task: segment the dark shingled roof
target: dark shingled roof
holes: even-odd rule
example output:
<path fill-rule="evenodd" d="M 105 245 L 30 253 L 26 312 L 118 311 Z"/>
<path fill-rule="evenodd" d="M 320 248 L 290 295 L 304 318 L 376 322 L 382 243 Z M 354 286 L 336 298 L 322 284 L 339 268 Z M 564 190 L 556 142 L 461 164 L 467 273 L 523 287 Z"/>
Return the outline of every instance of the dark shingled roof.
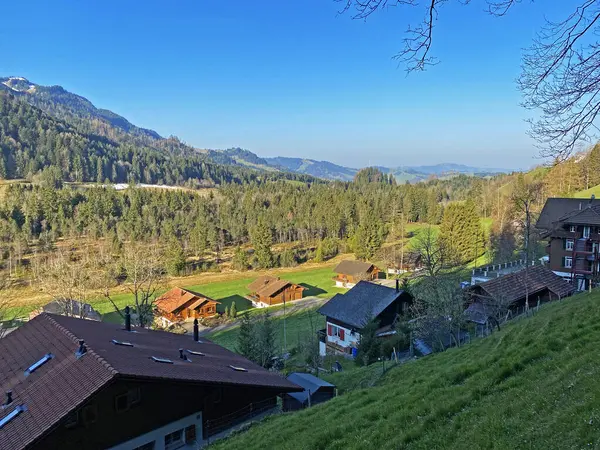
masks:
<path fill-rule="evenodd" d="M 67 310 L 71 316 L 93 320 L 100 321 L 102 318 L 101 314 L 96 311 L 90 304 L 81 302 L 76 300 L 55 300 L 43 306 L 30 315 L 30 319 L 41 313 L 49 313 L 53 314 L 66 315 Z"/>
<path fill-rule="evenodd" d="M 557 222 L 558 224 L 562 223 L 566 224 L 581 225 L 600 225 L 600 205 L 597 206 L 587 207 L 581 210 L 576 210 L 560 218 Z"/>
<path fill-rule="evenodd" d="M 318 312 L 323 315 L 339 321 L 357 329 L 361 329 L 365 324 L 366 319 L 377 317 L 390 305 L 402 296 L 410 296 L 402 290 L 396 291 L 396 289 L 365 281 L 360 281 L 354 287 L 344 294 L 337 294 L 321 307 Z"/>
<path fill-rule="evenodd" d="M 340 274 L 350 275 L 354 275 L 367 274 L 373 266 L 371 263 L 354 260 L 343 260 L 335 267 L 334 272 Z"/>
<path fill-rule="evenodd" d="M 526 278 L 525 273 L 525 269 L 494 279 L 472 286 L 479 287 L 489 294 L 492 298 L 502 299 L 508 303 L 511 303 L 525 297 L 525 282 L 527 279 L 528 291 L 530 296 L 547 288 L 553 293 L 561 298 L 571 295 L 574 290 L 572 285 L 546 267 L 542 266 L 535 266 L 529 268 Z"/>
<path fill-rule="evenodd" d="M 124 376 L 158 380 L 205 384 L 232 385 L 269 388 L 281 392 L 300 391 L 299 387 L 274 372 L 270 372 L 240 356 L 204 339 L 201 343 L 194 342 L 191 336 L 143 329 L 127 332 L 118 325 L 47 314 L 41 314 L 4 338 L 0 340 L 0 392 L 13 391 L 13 407 L 0 409 L 0 420 L 10 414 L 17 406 L 24 405 L 27 409 L 0 428 L 0 447 L 4 450 L 21 449 L 33 442 L 116 377 Z M 206 356 L 190 356 L 192 363 L 179 360 L 179 348 L 201 350 Z M 50 352 L 54 357 L 26 377 L 24 371 Z M 84 339 L 88 350 L 84 357 L 75 357 L 79 339 Z M 171 359 L 174 364 L 163 364 L 152 361 L 151 356 Z M 113 339 L 132 343 L 133 347 L 114 345 Z M 234 371 L 229 365 L 246 368 L 247 372 Z"/>
<path fill-rule="evenodd" d="M 595 199 L 563 198 L 548 198 L 544 206 L 536 223 L 536 227 L 539 229 L 549 229 L 554 228 L 554 223 L 569 213 L 586 208 L 591 202 L 592 206 L 600 206 L 600 199 Z"/>

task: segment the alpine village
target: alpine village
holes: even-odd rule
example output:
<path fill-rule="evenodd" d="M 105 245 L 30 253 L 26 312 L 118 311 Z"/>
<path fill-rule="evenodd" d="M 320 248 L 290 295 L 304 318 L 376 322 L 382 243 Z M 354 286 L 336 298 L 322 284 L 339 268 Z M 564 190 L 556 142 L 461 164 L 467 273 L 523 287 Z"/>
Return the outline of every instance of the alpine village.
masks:
<path fill-rule="evenodd" d="M 600 14 L 596 0 L 576 1 L 576 6 L 485 0 L 484 26 L 471 2 L 440 2 L 334 1 L 336 21 L 318 14 L 321 6 L 298 4 L 224 6 L 219 3 L 145 6 L 77 3 L 65 8 L 82 42 L 61 43 L 71 28 L 62 20 L 34 45 L 21 32 L 27 22 L 58 21 L 55 10 L 36 1 L 29 7 L 6 5 L 8 29 L 24 58 L 11 49 L 5 71 L 23 66 L 22 74 L 0 73 L 0 450 L 147 450 L 508 449 L 600 449 L 600 143 L 597 130 Z M 522 62 L 523 73 L 517 82 L 525 107 L 535 111 L 528 137 L 536 141 L 535 157 L 516 157 L 534 144 L 513 136 L 527 131 L 504 128 L 510 95 L 495 73 L 511 56 Z M 525 57 L 517 54 L 537 29 L 518 21 L 539 10 L 557 17 L 569 9 L 565 22 L 547 22 Z M 392 59 L 411 75 L 387 74 L 375 60 L 399 44 L 405 48 Z M 404 34 L 387 22 L 399 10 L 408 22 L 410 7 L 425 13 L 422 23 L 412 21 Z M 113 69 L 102 71 L 78 49 L 96 50 Z M 445 9 L 473 14 L 461 32 L 444 28 L 460 24 Z M 398 119 L 397 110 L 423 117 L 419 123 Z M 252 150 L 218 144 L 244 138 Z M 335 33 L 345 43 L 338 52 L 327 44 Z M 486 94 L 497 99 L 475 109 L 477 95 Z M 487 51 L 491 41 L 517 55 Z M 473 76 L 437 75 L 469 70 L 481 62 Z M 390 128 L 401 134 L 393 134 L 393 152 L 383 143 Z M 467 29 L 473 30 L 459 57 L 456 52 Z M 197 144 L 162 135 L 171 129 Z M 167 60 L 180 70 L 165 72 L 158 62 Z M 487 136 L 490 113 L 499 134 Z M 359 33 L 347 16 L 367 22 Z M 114 36 L 106 35 L 104 19 L 114 25 Z M 448 59 L 438 66 L 435 48 Z M 510 39 L 498 36 L 509 29 L 516 30 Z M 29 72 L 24 59 L 38 60 Z M 133 124 L 152 124 L 159 132 Z"/>

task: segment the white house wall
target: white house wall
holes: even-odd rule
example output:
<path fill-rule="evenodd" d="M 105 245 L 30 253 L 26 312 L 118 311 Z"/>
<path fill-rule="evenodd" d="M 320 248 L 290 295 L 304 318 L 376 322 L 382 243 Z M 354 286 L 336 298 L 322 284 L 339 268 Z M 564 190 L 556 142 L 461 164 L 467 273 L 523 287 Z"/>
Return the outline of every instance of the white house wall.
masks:
<path fill-rule="evenodd" d="M 357 346 L 358 342 L 360 336 L 358 332 L 355 332 L 353 336 L 350 329 L 340 326 L 333 323 L 327 322 L 326 333 L 328 330 L 330 325 L 334 327 L 337 327 L 344 330 L 344 341 L 337 336 L 331 336 L 327 335 L 327 341 L 338 345 L 342 347 L 346 347 Z"/>

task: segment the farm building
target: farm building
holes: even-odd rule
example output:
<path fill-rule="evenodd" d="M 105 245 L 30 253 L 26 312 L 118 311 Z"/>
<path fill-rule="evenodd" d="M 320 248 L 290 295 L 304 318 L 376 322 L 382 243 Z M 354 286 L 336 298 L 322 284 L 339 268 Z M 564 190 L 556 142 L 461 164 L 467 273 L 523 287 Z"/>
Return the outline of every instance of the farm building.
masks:
<path fill-rule="evenodd" d="M 305 373 L 293 372 L 286 378 L 293 383 L 305 389 L 301 392 L 291 392 L 283 395 L 283 411 L 292 411 L 302 409 L 332 399 L 335 395 L 335 385 L 329 383 L 311 374 Z"/>
<path fill-rule="evenodd" d="M 101 314 L 94 310 L 94 308 L 89 304 L 74 300 L 55 300 L 31 312 L 29 316 L 30 320 L 42 313 L 47 313 L 75 317 L 84 319 L 100 321 L 102 319 Z"/>
<path fill-rule="evenodd" d="M 285 303 L 302 299 L 305 288 L 303 286 L 275 277 L 265 275 L 260 277 L 247 287 L 250 292 L 249 296 L 252 302 L 255 307 L 265 307 Z"/>
<path fill-rule="evenodd" d="M 216 315 L 218 302 L 200 293 L 194 292 L 183 288 L 175 287 L 162 295 L 156 299 L 155 304 L 157 315 L 157 319 L 165 326 L 188 319 L 203 318 L 210 317 Z"/>
<path fill-rule="evenodd" d="M 388 287 L 366 281 L 359 281 L 354 287 L 344 294 L 337 294 L 317 311 L 326 317 L 326 329 L 321 331 L 320 352 L 322 356 L 328 353 L 338 353 L 353 354 L 353 349 L 357 348 L 360 337 L 361 330 L 369 319 L 376 319 L 379 323 L 378 336 L 382 337 L 396 335 L 395 326 L 398 318 L 403 315 L 412 301 L 412 295 L 400 289 L 398 281 L 395 288 Z"/>
<path fill-rule="evenodd" d="M 274 372 L 270 372 L 239 355 L 209 341 L 196 341 L 197 332 L 194 337 L 140 328 L 134 329 L 105 323 L 43 313 L 34 318 L 0 341 L 0 383 L 3 393 L 0 410 L 0 446 L 3 450 L 106 449 L 110 450 L 200 448 L 210 436 L 223 433 L 257 415 L 276 411 L 277 397 L 290 392 L 301 392 L 303 389 Z"/>
<path fill-rule="evenodd" d="M 522 310 L 525 306 L 526 296 L 529 296 L 529 307 L 536 306 L 539 301 L 541 303 L 566 297 L 572 295 L 575 290 L 574 286 L 549 269 L 543 266 L 530 266 L 526 272 L 524 269 L 471 286 L 467 291 L 471 304 L 466 312 L 467 316 L 471 321 L 480 325 L 485 325 L 490 317 L 499 310 L 511 310 L 515 311 Z M 477 302 L 480 306 L 476 306 Z"/>
<path fill-rule="evenodd" d="M 371 281 L 377 279 L 380 271 L 377 267 L 370 263 L 366 262 L 351 260 L 343 260 L 335 267 L 334 272 L 337 274 L 334 278 L 337 287 L 353 288 L 359 281 Z"/>

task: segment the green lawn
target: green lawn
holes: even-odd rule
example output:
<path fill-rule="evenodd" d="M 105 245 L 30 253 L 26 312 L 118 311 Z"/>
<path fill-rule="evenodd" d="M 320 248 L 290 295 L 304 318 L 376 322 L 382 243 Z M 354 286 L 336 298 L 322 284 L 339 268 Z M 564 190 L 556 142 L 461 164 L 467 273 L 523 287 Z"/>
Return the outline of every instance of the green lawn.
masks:
<path fill-rule="evenodd" d="M 594 194 L 596 198 L 600 198 L 600 185 L 595 186 L 589 189 L 585 190 L 579 192 L 574 195 L 575 198 L 585 198 L 589 199 Z"/>
<path fill-rule="evenodd" d="M 325 321 L 324 317 L 316 312 L 316 308 L 310 308 L 286 316 L 286 325 L 287 347 L 288 352 L 297 345 L 299 341 L 305 339 L 314 332 L 325 327 Z M 234 351 L 237 345 L 237 341 L 239 333 L 239 327 L 235 327 L 224 331 L 210 334 L 207 337 L 216 343 Z M 278 316 L 273 318 L 276 340 L 276 346 L 278 351 L 283 350 L 284 337 L 284 321 L 282 316 Z M 261 314 L 266 310 L 254 310 L 254 314 Z"/>
<path fill-rule="evenodd" d="M 487 338 L 476 340 L 472 344 L 404 364 L 387 372 L 375 387 L 353 390 L 328 402 L 303 411 L 271 417 L 245 431 L 214 445 L 214 449 L 357 449 L 576 449 L 600 447 L 600 300 L 599 291 L 570 298 L 544 306 L 533 317 L 517 320 Z"/>
<path fill-rule="evenodd" d="M 182 287 L 202 293 L 220 302 L 217 311 L 222 312 L 235 301 L 238 312 L 252 308 L 251 302 L 244 297 L 249 293 L 247 287 L 257 276 L 249 276 L 225 281 L 193 285 L 186 285 Z M 332 296 L 336 293 L 343 292 L 347 290 L 334 287 L 332 266 L 316 269 L 300 270 L 291 272 L 279 271 L 273 271 L 272 275 L 303 285 L 307 288 L 304 292 L 304 296 L 315 296 L 327 298 Z M 90 301 L 94 308 L 103 315 L 103 320 L 111 322 L 120 322 L 120 317 L 115 313 L 112 304 L 103 298 Z M 119 308 L 134 304 L 130 294 L 124 293 L 112 297 Z M 163 288 L 159 293 L 165 292 Z"/>

